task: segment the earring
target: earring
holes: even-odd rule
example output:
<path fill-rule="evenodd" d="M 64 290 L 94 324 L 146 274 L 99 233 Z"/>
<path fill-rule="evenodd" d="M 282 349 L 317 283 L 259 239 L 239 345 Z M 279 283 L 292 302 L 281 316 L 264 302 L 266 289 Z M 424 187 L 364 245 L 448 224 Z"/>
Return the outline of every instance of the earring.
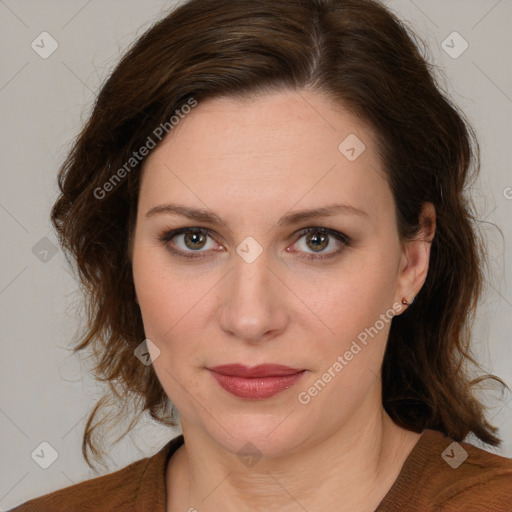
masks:
<path fill-rule="evenodd" d="M 406 305 L 410 305 L 414 302 L 415 298 L 415 297 L 410 301 L 412 302 L 408 302 L 406 298 L 404 297 L 401 302 L 402 302 L 402 304 Z"/>

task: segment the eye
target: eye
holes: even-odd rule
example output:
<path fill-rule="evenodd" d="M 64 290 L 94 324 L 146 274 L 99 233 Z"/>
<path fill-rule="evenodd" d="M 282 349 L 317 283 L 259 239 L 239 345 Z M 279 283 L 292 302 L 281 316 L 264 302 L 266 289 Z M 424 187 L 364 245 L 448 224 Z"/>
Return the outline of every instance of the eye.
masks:
<path fill-rule="evenodd" d="M 214 242 L 212 246 L 208 247 L 207 242 L 209 236 L 211 239 L 211 234 L 209 230 L 204 228 L 181 228 L 163 234 L 160 239 L 166 246 L 171 253 L 184 258 L 196 258 L 205 257 L 206 255 L 201 249 L 213 249 L 218 245 Z M 194 252 L 199 254 L 189 254 Z M 178 249 L 173 248 L 177 245 Z"/>
<path fill-rule="evenodd" d="M 304 252 L 306 256 L 298 256 L 304 259 L 324 259 L 334 257 L 340 254 L 350 243 L 350 238 L 340 232 L 326 228 L 309 227 L 302 230 L 297 234 L 299 243 L 303 239 L 305 241 L 301 244 L 294 243 L 304 248 L 298 252 Z M 324 250 L 336 244 L 341 247 L 339 249 L 329 251 L 324 254 Z M 334 244 L 330 241 L 333 239 L 336 240 Z M 308 252 L 307 249 L 312 249 L 312 252 Z"/>
<path fill-rule="evenodd" d="M 173 255 L 182 258 L 186 258 L 190 259 L 207 257 L 209 251 L 218 248 L 224 248 L 213 239 L 211 231 L 205 228 L 182 228 L 163 233 L 159 239 Z M 305 252 L 304 256 L 298 257 L 311 260 L 332 258 L 340 254 L 346 246 L 350 245 L 350 241 L 349 237 L 340 232 L 326 228 L 311 227 L 306 228 L 295 234 L 295 241 L 294 246 L 300 245 L 299 242 L 304 238 L 303 248 L 298 251 L 294 250 L 286 249 L 289 252 Z M 339 245 L 339 249 L 326 252 L 324 250 L 334 245 Z M 208 245 L 208 237 L 213 241 Z M 330 241 L 335 239 L 335 244 Z M 312 252 L 307 251 L 312 248 Z"/>

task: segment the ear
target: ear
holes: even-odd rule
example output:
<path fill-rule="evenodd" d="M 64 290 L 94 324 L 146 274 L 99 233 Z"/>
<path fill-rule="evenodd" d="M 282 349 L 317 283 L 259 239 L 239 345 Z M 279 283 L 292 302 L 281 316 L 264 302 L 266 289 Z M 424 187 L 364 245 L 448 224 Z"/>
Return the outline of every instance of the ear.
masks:
<path fill-rule="evenodd" d="M 397 295 L 394 300 L 405 307 L 402 303 L 402 299 L 406 299 L 410 305 L 421 289 L 426 279 L 429 266 L 431 244 L 435 236 L 436 224 L 436 214 L 434 205 L 428 201 L 422 204 L 422 210 L 420 216 L 420 230 L 414 239 L 404 242 L 397 285 Z"/>

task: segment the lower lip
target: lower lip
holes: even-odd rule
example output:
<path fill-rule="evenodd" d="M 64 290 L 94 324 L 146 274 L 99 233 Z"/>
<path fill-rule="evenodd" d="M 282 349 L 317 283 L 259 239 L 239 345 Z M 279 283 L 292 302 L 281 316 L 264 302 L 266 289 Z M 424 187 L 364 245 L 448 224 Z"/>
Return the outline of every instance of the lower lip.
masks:
<path fill-rule="evenodd" d="M 234 376 L 230 376 L 211 371 L 212 375 L 223 389 L 240 398 L 249 399 L 262 399 L 269 398 L 293 386 L 303 375 L 305 371 L 289 375 L 280 376 L 258 377 L 249 378 Z"/>

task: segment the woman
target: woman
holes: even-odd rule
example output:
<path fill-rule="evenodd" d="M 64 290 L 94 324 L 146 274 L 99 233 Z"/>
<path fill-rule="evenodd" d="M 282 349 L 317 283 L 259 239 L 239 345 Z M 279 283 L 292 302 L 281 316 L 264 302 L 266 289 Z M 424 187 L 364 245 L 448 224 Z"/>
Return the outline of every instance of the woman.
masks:
<path fill-rule="evenodd" d="M 469 432 L 492 446 L 500 442 L 474 394 L 469 372 L 469 330 L 482 284 L 483 248 L 473 224 L 472 205 L 464 193 L 472 165 L 479 170 L 471 127 L 437 87 L 410 35 L 390 12 L 373 0 L 190 0 L 154 26 L 127 53 L 103 87 L 89 121 L 61 169 L 61 194 L 51 214 L 62 244 L 75 260 L 91 306 L 88 329 L 76 351 L 91 347 L 98 356 L 97 375 L 109 383 L 119 402 L 133 400 L 154 418 L 173 426 L 173 406 L 179 413 L 183 434 L 167 443 L 157 454 L 113 473 L 63 489 L 21 505 L 15 511 L 42 510 L 176 511 L 259 510 L 414 511 L 437 510 L 512 511 L 512 461 L 462 442 Z M 88 448 L 99 461 L 103 447 L 94 437 L 102 423 L 95 420 L 101 401 L 88 419 L 82 450 L 89 464 Z"/>

